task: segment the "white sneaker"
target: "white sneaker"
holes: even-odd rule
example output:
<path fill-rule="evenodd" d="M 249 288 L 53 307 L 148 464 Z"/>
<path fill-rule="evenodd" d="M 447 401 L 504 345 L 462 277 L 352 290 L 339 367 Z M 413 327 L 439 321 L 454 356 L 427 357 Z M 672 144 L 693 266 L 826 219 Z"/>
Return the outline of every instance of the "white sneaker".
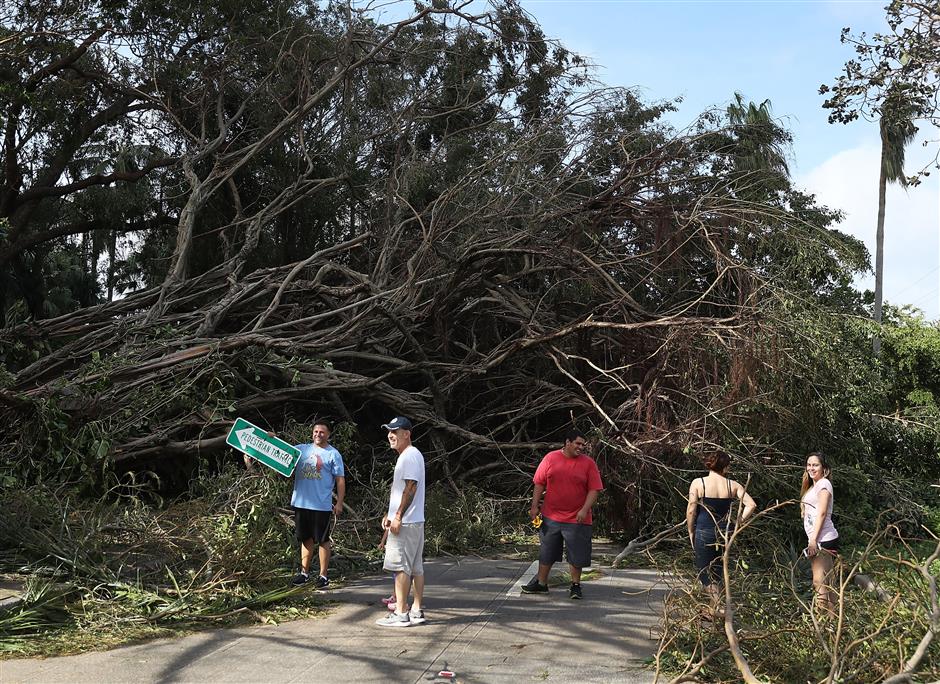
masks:
<path fill-rule="evenodd" d="M 422 624 L 427 622 L 423 610 L 410 610 L 409 615 L 410 621 L 412 625 Z"/>
<path fill-rule="evenodd" d="M 402 614 L 395 612 L 377 620 L 376 620 L 375 624 L 385 627 L 408 627 L 412 624 L 408 613 Z"/>

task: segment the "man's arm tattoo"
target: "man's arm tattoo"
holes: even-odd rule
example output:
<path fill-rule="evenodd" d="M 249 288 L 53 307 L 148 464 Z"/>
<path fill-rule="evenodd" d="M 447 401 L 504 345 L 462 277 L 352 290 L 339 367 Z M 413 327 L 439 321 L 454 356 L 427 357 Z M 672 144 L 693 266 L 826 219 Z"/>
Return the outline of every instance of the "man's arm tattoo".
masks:
<path fill-rule="evenodd" d="M 417 481 L 411 480 L 406 480 L 406 484 L 403 493 L 398 515 L 402 517 L 412 504 L 416 493 L 417 485 Z"/>

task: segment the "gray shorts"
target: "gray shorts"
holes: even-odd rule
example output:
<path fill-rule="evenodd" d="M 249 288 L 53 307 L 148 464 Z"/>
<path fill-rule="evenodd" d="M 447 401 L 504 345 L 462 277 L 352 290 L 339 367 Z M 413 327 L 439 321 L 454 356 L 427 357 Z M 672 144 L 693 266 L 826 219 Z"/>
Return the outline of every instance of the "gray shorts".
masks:
<path fill-rule="evenodd" d="M 424 523 L 402 523 L 399 534 L 389 533 L 385 548 L 384 569 L 395 572 L 403 572 L 410 576 L 423 575 Z"/>
<path fill-rule="evenodd" d="M 551 564 L 562 560 L 563 546 L 566 550 L 568 563 L 577 568 L 591 567 L 592 545 L 592 526 L 588 524 L 572 523 L 561 523 L 545 517 L 539 529 L 540 541 L 540 549 L 539 560 L 540 564 Z"/>

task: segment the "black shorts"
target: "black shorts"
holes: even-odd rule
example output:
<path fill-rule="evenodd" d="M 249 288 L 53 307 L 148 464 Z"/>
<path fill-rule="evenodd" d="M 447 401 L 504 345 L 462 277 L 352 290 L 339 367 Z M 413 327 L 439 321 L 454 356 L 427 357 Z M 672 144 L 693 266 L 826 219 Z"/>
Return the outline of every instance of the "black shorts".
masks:
<path fill-rule="evenodd" d="M 561 523 L 545 517 L 539 530 L 540 538 L 540 549 L 539 562 L 543 564 L 550 564 L 562 560 L 563 546 L 566 552 L 568 563 L 577 568 L 591 567 L 592 543 L 592 526 L 588 524 L 570 523 Z"/>
<path fill-rule="evenodd" d="M 818 545 L 821 548 L 831 552 L 833 555 L 838 554 L 840 546 L 838 537 L 834 539 L 826 541 L 819 542 Z"/>
<path fill-rule="evenodd" d="M 303 542 L 311 539 L 318 544 L 329 542 L 333 524 L 333 516 L 332 511 L 321 511 L 295 507 L 295 530 L 298 541 Z"/>

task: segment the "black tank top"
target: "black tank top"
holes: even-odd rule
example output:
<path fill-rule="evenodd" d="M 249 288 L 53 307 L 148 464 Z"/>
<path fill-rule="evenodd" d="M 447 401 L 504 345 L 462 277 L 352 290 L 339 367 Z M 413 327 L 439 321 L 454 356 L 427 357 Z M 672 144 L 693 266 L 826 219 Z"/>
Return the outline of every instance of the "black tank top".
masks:
<path fill-rule="evenodd" d="M 728 487 L 728 497 L 709 497 L 705 496 L 705 485 L 704 478 L 701 478 L 703 486 L 703 495 L 699 502 L 696 521 L 696 529 L 714 529 L 716 523 L 726 523 L 733 500 L 730 481 L 726 479 Z"/>

